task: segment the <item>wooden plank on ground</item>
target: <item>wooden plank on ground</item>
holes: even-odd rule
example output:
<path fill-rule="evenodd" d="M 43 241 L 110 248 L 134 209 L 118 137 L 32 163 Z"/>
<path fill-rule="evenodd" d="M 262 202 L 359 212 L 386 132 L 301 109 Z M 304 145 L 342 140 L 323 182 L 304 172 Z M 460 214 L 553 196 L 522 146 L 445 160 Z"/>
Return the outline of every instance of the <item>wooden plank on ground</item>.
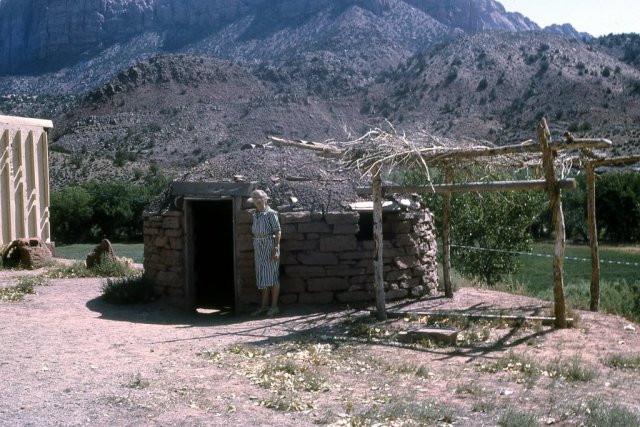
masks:
<path fill-rule="evenodd" d="M 458 331 L 453 329 L 441 328 L 416 328 L 400 332 L 397 338 L 399 342 L 406 343 L 412 343 L 424 340 L 429 340 L 448 343 L 453 345 L 457 342 Z"/>
<path fill-rule="evenodd" d="M 387 310 L 386 313 L 388 318 L 420 317 L 428 317 L 436 319 L 457 318 L 464 318 L 470 320 L 476 320 L 501 321 L 510 324 L 518 324 L 526 321 L 539 322 L 543 325 L 547 326 L 554 325 L 555 317 L 541 316 L 515 315 L 495 314 L 473 313 L 469 313 L 454 311 L 409 311 Z M 572 326 L 573 322 L 573 318 L 566 318 L 568 325 Z M 377 316 L 375 310 L 371 310 L 369 314 L 373 317 Z"/>

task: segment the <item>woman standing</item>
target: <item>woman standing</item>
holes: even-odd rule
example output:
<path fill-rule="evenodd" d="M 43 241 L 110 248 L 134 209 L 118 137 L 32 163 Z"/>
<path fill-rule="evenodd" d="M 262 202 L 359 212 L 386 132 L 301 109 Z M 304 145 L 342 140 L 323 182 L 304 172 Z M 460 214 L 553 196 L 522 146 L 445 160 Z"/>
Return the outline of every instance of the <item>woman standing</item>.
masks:
<path fill-rule="evenodd" d="M 249 201 L 255 205 L 256 211 L 253 216 L 252 230 L 253 238 L 256 279 L 257 286 L 262 292 L 262 300 L 261 307 L 251 314 L 255 316 L 265 314 L 272 316 L 280 312 L 278 307 L 279 289 L 279 266 L 281 230 L 277 213 L 267 205 L 268 197 L 263 190 L 254 190 Z"/>

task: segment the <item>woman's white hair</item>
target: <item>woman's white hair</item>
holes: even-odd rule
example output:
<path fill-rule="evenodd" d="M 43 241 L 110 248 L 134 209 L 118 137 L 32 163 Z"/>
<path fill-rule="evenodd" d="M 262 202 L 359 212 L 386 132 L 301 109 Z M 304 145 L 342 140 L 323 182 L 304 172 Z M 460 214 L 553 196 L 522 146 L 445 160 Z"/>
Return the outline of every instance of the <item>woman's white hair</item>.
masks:
<path fill-rule="evenodd" d="M 252 191 L 251 196 L 248 200 L 249 203 L 253 203 L 254 199 L 258 198 L 267 201 L 269 198 L 267 194 L 267 193 L 262 190 L 257 189 Z"/>

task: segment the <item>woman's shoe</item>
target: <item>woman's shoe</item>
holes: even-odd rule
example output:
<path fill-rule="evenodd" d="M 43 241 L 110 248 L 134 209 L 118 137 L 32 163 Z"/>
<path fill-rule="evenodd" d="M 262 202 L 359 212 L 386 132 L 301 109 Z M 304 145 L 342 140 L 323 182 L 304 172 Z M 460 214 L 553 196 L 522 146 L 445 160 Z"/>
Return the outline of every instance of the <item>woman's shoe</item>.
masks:
<path fill-rule="evenodd" d="M 267 316 L 274 316 L 280 313 L 280 311 L 278 307 L 274 307 L 276 308 L 270 308 L 267 312 Z"/>

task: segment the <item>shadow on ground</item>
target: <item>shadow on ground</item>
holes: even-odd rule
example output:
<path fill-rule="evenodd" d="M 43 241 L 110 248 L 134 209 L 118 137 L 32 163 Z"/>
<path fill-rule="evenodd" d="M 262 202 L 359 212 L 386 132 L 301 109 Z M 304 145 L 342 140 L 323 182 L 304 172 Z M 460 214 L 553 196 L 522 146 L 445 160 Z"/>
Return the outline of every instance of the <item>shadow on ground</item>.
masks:
<path fill-rule="evenodd" d="M 521 324 L 512 325 L 502 332 L 500 338 L 495 341 L 464 346 L 435 344 L 431 346 L 413 345 L 407 346 L 398 342 L 393 335 L 375 339 L 352 331 L 389 327 L 389 323 L 377 321 L 370 310 L 375 307 L 363 306 L 358 308 L 329 305 L 298 305 L 284 306 L 281 314 L 272 318 L 255 318 L 246 313 L 221 312 L 217 311 L 187 313 L 160 301 L 143 304 L 119 305 L 106 303 L 99 297 L 86 302 L 89 309 L 100 314 L 101 319 L 124 322 L 214 328 L 203 336 L 172 339 L 171 341 L 208 339 L 231 335 L 247 339 L 254 345 L 269 345 L 280 342 L 296 340 L 353 343 L 410 348 L 416 351 L 438 354 L 443 359 L 465 356 L 468 362 L 481 358 L 491 357 L 492 353 L 503 351 L 542 337 L 553 332 L 554 328 L 528 329 Z M 485 302 L 476 303 L 454 309 L 448 306 L 450 300 L 439 295 L 434 295 L 415 300 L 387 304 L 387 310 L 406 312 L 449 311 L 452 317 L 460 314 L 493 313 L 505 313 L 534 315 L 547 308 L 536 304 L 507 307 Z"/>

